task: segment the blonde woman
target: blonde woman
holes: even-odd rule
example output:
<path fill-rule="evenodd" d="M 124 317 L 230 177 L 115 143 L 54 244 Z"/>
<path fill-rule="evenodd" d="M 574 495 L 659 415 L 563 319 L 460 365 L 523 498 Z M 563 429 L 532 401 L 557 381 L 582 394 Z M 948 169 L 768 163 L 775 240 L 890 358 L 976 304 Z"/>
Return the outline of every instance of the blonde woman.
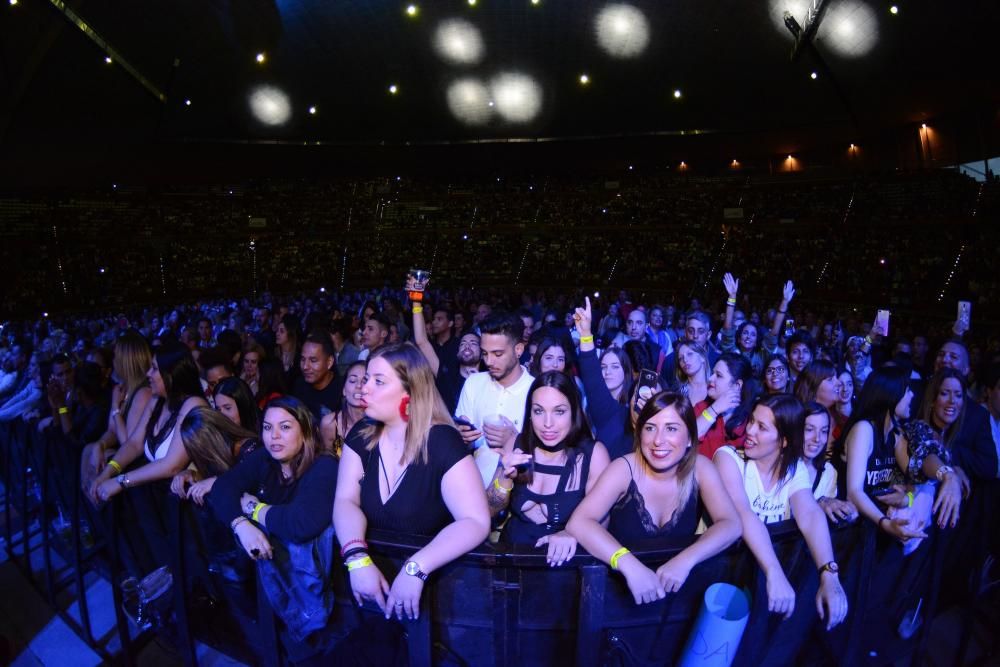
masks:
<path fill-rule="evenodd" d="M 152 363 L 152 352 L 146 340 L 136 330 L 128 330 L 115 342 L 113 365 L 114 376 L 120 381 L 112 390 L 112 401 L 107 430 L 97 441 L 85 446 L 81 460 L 81 487 L 86 491 L 90 490 L 93 481 L 104 468 L 107 460 L 107 453 L 128 440 L 129 435 L 135 431 L 141 420 L 152 394 L 147 376 Z"/>
<path fill-rule="evenodd" d="M 348 570 L 356 601 L 373 600 L 387 617 L 417 618 L 424 580 L 433 572 L 485 541 L 490 527 L 490 517 L 481 477 L 437 391 L 429 364 L 417 347 L 407 343 L 382 346 L 371 355 L 361 395 L 366 417 L 373 421 L 365 427 L 354 430 L 343 448 L 334 507 L 334 524 Z M 400 533 L 434 536 L 427 545 L 415 553 L 390 583 L 368 556 L 365 536 L 369 528 Z"/>

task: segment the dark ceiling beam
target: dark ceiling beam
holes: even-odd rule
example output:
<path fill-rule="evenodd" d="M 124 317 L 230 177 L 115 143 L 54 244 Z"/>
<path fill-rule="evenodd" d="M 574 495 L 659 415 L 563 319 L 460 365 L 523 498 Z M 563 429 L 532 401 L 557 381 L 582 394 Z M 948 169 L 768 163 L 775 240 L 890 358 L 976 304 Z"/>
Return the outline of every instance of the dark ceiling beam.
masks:
<path fill-rule="evenodd" d="M 793 62 L 799 58 L 803 50 L 810 46 L 822 20 L 828 4 L 827 0 L 812 0 L 806 19 L 806 26 L 797 30 L 792 27 L 798 25 L 790 13 L 786 11 L 784 16 L 785 24 L 795 37 L 795 41 L 791 55 L 791 59 Z"/>
<path fill-rule="evenodd" d="M 132 65 L 83 18 L 62 0 L 50 0 L 51 5 L 61 12 L 68 21 L 80 30 L 103 51 L 112 58 L 112 61 L 126 71 L 161 103 L 165 103 L 167 99 L 166 95 L 136 68 Z"/>

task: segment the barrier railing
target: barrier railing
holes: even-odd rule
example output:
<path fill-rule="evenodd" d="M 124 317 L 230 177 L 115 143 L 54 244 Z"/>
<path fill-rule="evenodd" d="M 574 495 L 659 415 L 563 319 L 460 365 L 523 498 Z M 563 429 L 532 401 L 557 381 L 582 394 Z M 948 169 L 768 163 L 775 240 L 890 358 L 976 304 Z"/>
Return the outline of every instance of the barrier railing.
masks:
<path fill-rule="evenodd" d="M 703 647 L 703 651 L 729 652 L 736 665 L 826 664 L 857 665 L 870 661 L 872 652 L 892 663 L 908 656 L 918 665 L 925 652 L 930 623 L 925 620 L 912 638 L 898 637 L 897 625 L 919 605 L 922 619 L 933 618 L 947 547 L 957 537 L 949 531 L 935 531 L 913 555 L 904 558 L 898 546 L 880 536 L 869 522 L 833 528 L 832 537 L 851 611 L 844 624 L 830 632 L 824 631 L 814 608 L 818 579 L 812 559 L 793 522 L 769 527 L 777 555 L 796 593 L 795 613 L 786 621 L 767 612 L 766 580 L 749 551 L 740 543 L 693 569 L 682 590 L 657 603 L 636 606 L 622 577 L 583 552 L 559 569 L 549 568 L 541 550 L 519 547 L 503 549 L 486 544 L 431 575 L 422 594 L 420 620 L 403 622 L 410 665 L 430 665 L 445 662 L 483 666 L 575 664 L 585 667 L 607 664 L 672 664 L 678 661 L 708 585 L 722 580 L 750 591 L 752 603 L 744 638 L 737 646 Z M 48 534 L 47 514 L 55 501 L 76 503 L 72 524 L 71 580 L 77 590 L 81 622 L 72 628 L 106 657 L 107 652 L 91 634 L 83 584 L 83 572 L 95 566 L 82 557 L 80 516 L 88 507 L 80 498 L 78 456 L 68 456 L 57 435 L 51 442 L 23 424 L 0 424 L 0 449 L 6 493 L 4 506 L 8 554 L 51 601 L 60 583 L 49 553 L 58 547 Z M 220 541 L 204 536 L 205 520 L 189 502 L 177 500 L 161 485 L 132 489 L 116 497 L 104 512 L 106 535 L 99 572 L 111 579 L 122 664 L 133 664 L 144 635 L 131 632 L 120 586 L 124 572 L 150 566 L 128 546 L 149 529 L 134 519 L 147 502 L 155 502 L 164 518 L 167 549 L 157 555 L 174 572 L 174 626 L 169 633 L 185 665 L 197 665 L 196 640 L 214 642 L 192 613 L 194 605 L 188 583 L 194 578 L 218 579 L 209 562 Z M 279 621 L 259 586 L 255 588 L 256 622 L 252 624 L 252 650 L 261 665 L 280 665 L 288 662 Z M 356 606 L 343 567 L 337 564 L 330 573 L 336 601 L 329 625 L 343 635 L 382 615 L 372 603 Z M 406 559 L 425 544 L 421 538 L 373 533 L 368 536 L 376 563 L 390 582 Z M 30 538 L 14 535 L 15 514 L 25 532 L 29 525 L 29 467 L 41 478 L 40 514 L 45 566 L 41 582 L 31 566 Z M 687 546 L 680 541 L 645 545 L 633 553 L 654 568 Z M 996 519 L 997 485 L 979 490 L 968 503 L 990 527 Z M 976 568 L 986 561 L 989 544 L 981 538 L 964 554 Z M 963 619 L 963 649 L 974 620 L 967 614 Z M 209 583 L 209 595 L 225 598 L 224 587 Z"/>

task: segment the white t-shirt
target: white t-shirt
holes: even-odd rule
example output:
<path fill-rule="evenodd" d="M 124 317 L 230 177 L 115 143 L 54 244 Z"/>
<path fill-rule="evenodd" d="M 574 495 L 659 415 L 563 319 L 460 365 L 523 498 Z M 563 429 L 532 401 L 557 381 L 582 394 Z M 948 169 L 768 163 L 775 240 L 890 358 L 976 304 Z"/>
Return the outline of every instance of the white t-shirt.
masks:
<path fill-rule="evenodd" d="M 466 379 L 457 405 L 456 416 L 468 418 L 478 430 L 482 430 L 485 417 L 494 414 L 502 415 L 511 421 L 518 432 L 522 430 L 525 418 L 525 404 L 529 390 L 535 378 L 522 368 L 521 376 L 511 387 L 505 387 L 496 381 L 487 372 L 473 374 Z M 484 435 L 473 444 L 476 450 L 474 455 L 485 484 L 491 480 L 500 456 L 489 448 Z"/>
<path fill-rule="evenodd" d="M 833 498 L 837 498 L 837 489 L 838 475 L 837 471 L 829 461 L 825 461 L 823 471 L 816 473 L 820 476 L 812 495 L 817 500 L 824 497 Z M 800 460 L 799 466 L 804 467 L 808 465 L 813 465 Z"/>
<path fill-rule="evenodd" d="M 732 446 L 725 446 L 716 451 L 715 456 L 729 456 L 736 464 L 742 475 L 747 496 L 753 511 L 765 525 L 791 519 L 792 513 L 789 497 L 800 490 L 811 491 L 811 486 L 808 474 L 802 462 L 798 461 L 794 471 L 786 476 L 784 480 L 780 481 L 769 491 L 765 490 L 756 464 L 747 460 Z"/>

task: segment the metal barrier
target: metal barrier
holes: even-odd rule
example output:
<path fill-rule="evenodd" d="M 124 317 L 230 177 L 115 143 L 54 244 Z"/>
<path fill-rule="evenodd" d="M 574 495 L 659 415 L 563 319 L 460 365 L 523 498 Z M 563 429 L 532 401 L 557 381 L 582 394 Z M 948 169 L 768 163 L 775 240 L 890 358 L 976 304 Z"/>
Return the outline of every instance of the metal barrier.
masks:
<path fill-rule="evenodd" d="M 402 623 L 410 665 L 459 664 L 482 666 L 575 664 L 587 667 L 608 664 L 672 664 L 678 660 L 708 585 L 722 580 L 749 590 L 753 599 L 743 642 L 735 650 L 735 665 L 829 664 L 858 665 L 870 660 L 870 650 L 891 662 L 908 656 L 917 665 L 926 647 L 928 622 L 908 641 L 895 636 L 898 617 L 919 599 L 926 620 L 934 615 L 945 549 L 953 535 L 937 531 L 911 556 L 904 558 L 898 546 L 882 537 L 869 522 L 834 528 L 831 533 L 851 611 L 843 625 L 827 634 L 820 625 L 814 603 L 818 580 L 814 564 L 793 522 L 769 526 L 776 553 L 797 595 L 795 614 L 785 622 L 767 611 L 766 580 L 749 551 L 740 543 L 693 569 L 683 589 L 662 601 L 637 607 L 622 577 L 583 552 L 559 569 L 549 568 L 541 550 L 520 547 L 505 550 L 486 544 L 431 575 L 424 588 L 419 621 Z M 0 424 L 0 448 L 4 466 L 7 553 L 51 601 L 61 581 L 48 552 L 60 549 L 48 535 L 47 514 L 55 498 L 75 503 L 71 563 L 82 623 L 70 625 L 90 644 L 107 657 L 90 633 L 82 574 L 92 565 L 82 552 L 79 515 L 87 509 L 80 501 L 78 456 L 66 457 L 65 443 L 43 439 L 23 424 Z M 188 583 L 194 577 L 212 578 L 210 560 L 220 541 L 208 539 L 191 503 L 178 501 L 162 486 L 137 488 L 116 497 L 105 511 L 107 538 L 102 551 L 112 585 L 122 664 L 132 664 L 145 635 L 133 636 L 122 608 L 121 580 L 126 561 L 133 570 L 143 558 L 125 545 L 144 529 L 135 519 L 135 507 L 153 501 L 163 510 L 168 549 L 158 555 L 173 571 L 176 631 L 170 634 L 185 665 L 197 665 L 195 640 L 213 641 L 195 619 Z M 251 632 L 257 663 L 277 666 L 288 662 L 279 631 L 281 624 L 258 585 L 256 593 L 256 619 Z M 30 536 L 15 539 L 11 522 L 16 512 L 26 529 L 29 512 L 29 467 L 39 471 L 42 489 L 39 510 L 46 566 L 42 582 L 31 569 Z M 337 598 L 330 622 L 341 633 L 357 629 L 381 615 L 374 605 L 356 606 L 343 567 L 337 565 L 330 576 Z M 368 536 L 374 558 L 390 582 L 404 561 L 425 544 L 421 538 L 373 533 Z M 681 551 L 686 542 L 660 543 L 633 550 L 641 560 L 655 567 Z M 975 501 L 994 520 L 997 489 Z M 987 546 L 980 539 L 978 552 L 969 556 L 978 566 L 986 560 Z M 973 619 L 966 617 L 964 642 Z M 210 583 L 210 594 L 223 595 Z"/>

